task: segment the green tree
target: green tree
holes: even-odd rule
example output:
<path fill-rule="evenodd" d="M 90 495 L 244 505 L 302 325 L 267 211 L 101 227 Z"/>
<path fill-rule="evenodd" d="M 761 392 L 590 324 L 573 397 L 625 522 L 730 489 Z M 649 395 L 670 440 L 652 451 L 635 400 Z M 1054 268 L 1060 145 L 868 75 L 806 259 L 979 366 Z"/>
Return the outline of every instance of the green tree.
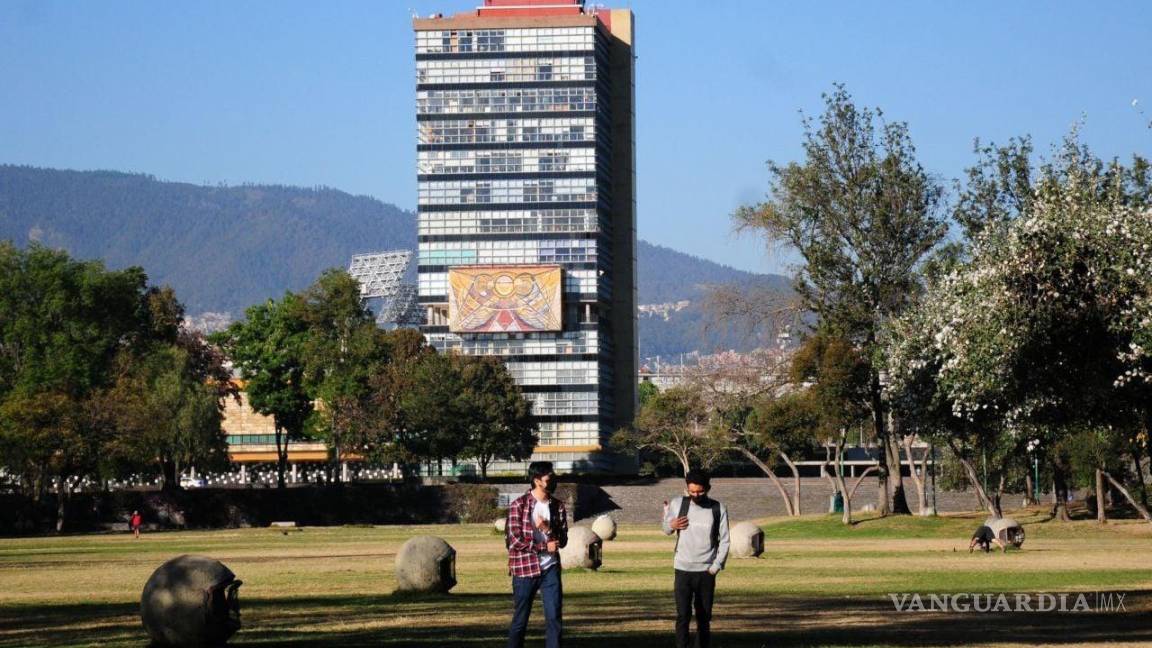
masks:
<path fill-rule="evenodd" d="M 414 460 L 440 465 L 442 461 L 460 457 L 467 443 L 470 423 L 461 416 L 463 409 L 464 385 L 461 373 L 450 357 L 432 352 L 423 355 L 406 367 L 408 374 L 400 378 L 397 399 L 397 444 Z"/>
<path fill-rule="evenodd" d="M 720 435 L 712 419 L 714 413 L 703 393 L 699 388 L 687 385 L 672 387 L 654 396 L 638 413 L 633 426 L 619 430 L 613 435 L 612 443 L 614 447 L 639 451 L 653 450 L 675 456 L 685 474 L 693 465 L 705 467 L 712 465 L 722 457 L 728 446 L 727 440 Z"/>
<path fill-rule="evenodd" d="M 521 461 L 530 457 L 538 441 L 537 426 L 532 416 L 531 403 L 525 399 L 503 362 L 496 358 L 456 356 L 455 361 L 461 376 L 462 391 L 457 401 L 461 406 L 460 416 L 467 428 L 466 442 L 461 451 L 462 456 L 475 459 L 479 465 L 482 479 L 487 480 L 489 463 L 495 459 Z"/>
<path fill-rule="evenodd" d="M 112 361 L 120 350 L 145 344 L 163 325 L 153 321 L 146 275 L 139 267 L 109 272 L 98 262 L 73 260 L 65 253 L 34 245 L 22 250 L 7 242 L 0 242 L 0 453 L 0 463 L 8 473 L 20 476 L 26 492 L 40 498 L 52 482 L 56 485 L 58 510 L 57 530 L 64 528 L 65 503 L 75 480 L 96 476 L 108 430 L 103 414 L 92 403 L 93 395 L 110 381 Z"/>
<path fill-rule="evenodd" d="M 848 488 L 844 480 L 843 457 L 849 430 L 863 422 L 870 412 L 869 406 L 872 368 L 861 351 L 846 339 L 820 335 L 808 338 L 794 355 L 791 370 L 792 384 L 803 386 L 811 418 L 816 422 L 816 434 L 818 438 L 832 441 L 835 446 L 835 468 L 833 478 L 844 500 L 843 523 L 851 523 L 852 508 L 851 503 L 855 488 Z"/>
<path fill-rule="evenodd" d="M 661 391 L 659 389 L 655 384 L 650 381 L 644 380 L 638 386 L 638 401 L 640 406 L 644 405 L 653 397 Z"/>
<path fill-rule="evenodd" d="M 232 324 L 227 330 L 215 335 L 212 339 L 223 348 L 241 374 L 251 407 L 258 413 L 273 417 L 277 458 L 277 485 L 284 489 L 289 442 L 304 437 L 305 425 L 313 410 L 313 401 L 305 382 L 305 349 L 307 325 L 300 314 L 299 296 L 289 292 L 279 301 L 270 300 L 266 303 L 250 307 L 246 312 L 246 319 Z"/>
<path fill-rule="evenodd" d="M 894 391 L 911 394 L 910 402 L 930 403 L 938 421 L 950 417 L 954 421 L 946 426 L 960 456 L 975 448 L 1005 446 L 1013 449 L 1001 456 L 1019 462 L 1027 444 L 1005 442 L 1002 436 L 1035 441 L 1049 455 L 1056 493 L 1054 514 L 1066 520 L 1065 498 L 1072 469 L 1064 441 L 1079 430 L 1112 426 L 1134 440 L 1150 421 L 1152 318 L 1152 261 L 1146 242 L 1152 239 L 1152 225 L 1147 216 L 1147 179 L 1143 162 L 1129 168 L 1097 161 L 1072 137 L 1042 166 L 1026 209 L 997 228 L 988 228 L 973 243 L 969 259 L 932 286 L 918 308 L 903 317 L 889 347 Z M 970 479 L 978 486 L 976 472 L 967 466 Z"/>
<path fill-rule="evenodd" d="M 820 425 L 808 394 L 799 390 L 778 396 L 765 395 L 752 402 L 746 411 L 746 417 L 741 425 L 733 425 L 729 428 L 739 432 L 734 445 L 742 455 L 760 468 L 776 487 L 784 501 L 787 514 L 794 516 L 801 516 L 801 481 L 796 459 L 818 447 L 816 433 Z M 788 496 L 775 472 L 776 459 L 784 463 L 792 475 L 792 495 Z"/>
<path fill-rule="evenodd" d="M 388 361 L 368 376 L 366 397 L 359 399 L 349 399 L 344 410 L 347 423 L 341 437 L 347 451 L 356 453 L 373 462 L 396 462 L 407 468 L 408 464 L 419 460 L 408 443 L 407 425 L 405 417 L 409 409 L 420 406 L 419 394 L 410 397 L 411 392 L 420 390 L 415 379 L 418 368 L 435 352 L 417 330 L 399 329 L 382 334 Z M 431 405 L 444 408 L 444 401 Z"/>
<path fill-rule="evenodd" d="M 218 385 L 201 371 L 188 351 L 176 345 L 158 345 L 143 354 L 123 354 L 119 362 L 117 381 L 99 399 L 112 422 L 114 430 L 109 445 L 110 457 L 122 465 L 137 467 L 153 465 L 159 470 L 164 488 L 179 488 L 179 472 L 190 466 L 198 465 L 202 468 L 223 467 L 227 462 L 227 449 L 222 428 L 221 396 Z"/>
<path fill-rule="evenodd" d="M 856 344 L 870 361 L 879 352 L 883 325 L 910 305 L 920 287 L 920 267 L 941 242 L 947 230 L 941 212 L 943 188 L 919 165 L 906 123 L 884 121 L 882 112 L 858 108 L 843 86 L 824 96 L 826 110 L 817 120 L 805 119 L 804 160 L 783 165 L 770 162 L 771 192 L 766 202 L 740 208 L 733 217 L 740 229 L 762 233 L 773 244 L 784 244 L 797 252 L 802 260 L 793 284 L 805 307 L 819 317 L 819 329 Z M 887 428 L 879 365 L 870 362 L 869 399 L 873 430 L 884 451 L 880 454 L 879 487 L 880 512 L 888 514 L 891 496 L 898 511 L 907 511 L 901 479 L 889 488 L 888 465 L 898 465 L 896 445 Z"/>
<path fill-rule="evenodd" d="M 302 349 L 305 387 L 319 405 L 313 413 L 310 428 L 315 435 L 325 439 L 332 452 L 333 472 L 338 480 L 340 472 L 337 468 L 342 455 L 354 450 L 350 445 L 351 427 L 356 424 L 355 412 L 370 395 L 370 378 L 379 372 L 388 360 L 388 345 L 385 333 L 378 328 L 370 312 L 363 307 L 358 282 L 343 270 L 329 270 L 321 275 L 294 303 L 305 328 Z"/>

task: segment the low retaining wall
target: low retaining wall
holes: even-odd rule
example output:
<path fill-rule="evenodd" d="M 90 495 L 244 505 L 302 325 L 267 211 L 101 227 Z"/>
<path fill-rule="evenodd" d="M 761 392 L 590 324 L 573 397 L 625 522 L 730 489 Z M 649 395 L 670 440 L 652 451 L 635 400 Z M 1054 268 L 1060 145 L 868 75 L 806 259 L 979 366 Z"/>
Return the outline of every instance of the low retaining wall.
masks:
<path fill-rule="evenodd" d="M 133 510 L 139 510 L 146 525 L 156 528 L 216 528 L 261 527 L 279 520 L 292 520 L 301 525 L 318 526 L 353 524 L 413 524 L 488 521 L 498 516 L 497 491 L 493 486 L 465 484 L 431 485 L 352 484 L 343 486 L 303 487 L 281 489 L 195 489 L 184 491 L 126 491 L 72 495 L 66 505 L 65 531 L 87 531 L 107 529 L 127 522 Z M 54 495 L 41 502 L 34 502 L 22 496 L 0 495 L 0 535 L 32 534 L 55 529 L 56 503 Z"/>
<path fill-rule="evenodd" d="M 528 484 L 457 484 L 429 485 L 352 484 L 340 486 L 299 486 L 280 490 L 273 488 L 233 489 L 194 489 L 186 491 L 135 491 L 72 495 L 67 506 L 65 531 L 108 530 L 125 523 L 133 510 L 141 510 L 146 525 L 162 528 L 227 528 L 265 526 L 277 520 L 292 520 L 301 525 L 328 526 L 351 524 L 420 524 L 492 521 L 504 513 L 497 505 L 499 493 L 513 498 L 527 491 Z M 571 521 L 585 520 L 607 512 L 621 522 L 658 524 L 663 502 L 683 494 L 683 479 L 664 479 L 623 484 L 560 483 L 556 496 L 566 503 Z M 767 478 L 714 478 L 712 496 L 726 504 L 734 521 L 786 514 L 779 493 Z M 55 529 L 55 497 L 36 504 L 20 496 L 4 495 L 0 497 L 0 535 L 40 533 Z M 827 513 L 831 489 L 825 479 L 802 479 L 802 509 L 805 514 Z M 974 493 L 939 491 L 935 497 L 938 512 L 974 511 L 979 509 Z M 876 479 L 868 478 L 861 484 L 853 503 L 854 511 L 876 503 Z M 911 499 L 915 493 L 910 480 L 904 482 Z M 784 487 L 791 493 L 791 479 L 784 479 Z"/>

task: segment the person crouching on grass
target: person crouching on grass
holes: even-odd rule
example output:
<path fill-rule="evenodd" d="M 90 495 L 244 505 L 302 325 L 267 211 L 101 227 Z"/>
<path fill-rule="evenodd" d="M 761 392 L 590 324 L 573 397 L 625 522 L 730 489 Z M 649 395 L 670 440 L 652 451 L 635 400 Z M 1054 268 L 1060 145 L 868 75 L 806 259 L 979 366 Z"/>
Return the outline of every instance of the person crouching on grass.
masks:
<path fill-rule="evenodd" d="M 509 569 L 512 579 L 514 610 L 507 643 L 508 648 L 523 648 L 530 613 L 537 590 L 541 592 L 546 628 L 546 648 L 560 648 L 562 638 L 562 610 L 563 598 L 559 549 L 566 546 L 568 533 L 566 508 L 562 502 L 552 496 L 558 482 L 551 462 L 533 462 L 529 467 L 529 478 L 533 488 L 510 504 L 505 526 Z"/>
<path fill-rule="evenodd" d="M 663 522 L 663 530 L 666 535 L 677 534 L 677 541 L 674 553 L 674 588 L 677 611 L 676 628 L 676 648 L 687 648 L 689 644 L 689 624 L 694 609 L 697 627 L 696 648 L 708 648 L 710 644 L 710 626 L 717 573 L 723 569 L 730 547 L 728 513 L 722 504 L 709 498 L 710 477 L 702 471 L 689 471 L 685 477 L 687 495 L 675 499 L 666 507 Z"/>
<path fill-rule="evenodd" d="M 1003 552 L 1006 553 L 1006 545 L 999 540 L 991 528 L 986 525 L 981 525 L 974 533 L 970 541 L 969 552 L 972 553 L 975 547 L 979 546 L 984 552 L 990 552 L 992 542 L 1000 547 Z"/>

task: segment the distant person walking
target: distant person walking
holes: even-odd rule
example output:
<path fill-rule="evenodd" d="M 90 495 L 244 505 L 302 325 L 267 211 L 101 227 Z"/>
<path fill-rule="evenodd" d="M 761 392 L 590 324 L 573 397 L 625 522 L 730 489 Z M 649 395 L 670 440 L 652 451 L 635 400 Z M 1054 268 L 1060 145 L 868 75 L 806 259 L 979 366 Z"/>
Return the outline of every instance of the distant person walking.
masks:
<path fill-rule="evenodd" d="M 546 631 L 546 648 L 560 648 L 562 639 L 562 617 L 563 597 L 559 549 L 567 545 L 567 513 L 564 504 L 552 496 L 558 483 L 551 462 L 533 462 L 529 467 L 530 490 L 510 504 L 505 526 L 509 569 L 512 579 L 514 610 L 507 643 L 508 648 L 523 648 L 531 609 L 537 590 L 542 594 Z"/>
<path fill-rule="evenodd" d="M 142 522 L 142 517 L 138 511 L 139 510 L 134 510 L 130 519 L 130 527 L 135 539 L 139 539 Z"/>
<path fill-rule="evenodd" d="M 674 588 L 677 613 L 675 629 L 677 648 L 689 648 L 689 624 L 694 611 L 696 618 L 696 648 L 710 648 L 710 626 L 714 599 L 716 576 L 724 567 L 730 547 L 728 514 L 723 504 L 708 497 L 710 478 L 706 472 L 693 470 L 686 474 L 686 495 L 675 499 L 666 507 L 662 529 L 666 535 L 678 534 L 674 554 Z"/>

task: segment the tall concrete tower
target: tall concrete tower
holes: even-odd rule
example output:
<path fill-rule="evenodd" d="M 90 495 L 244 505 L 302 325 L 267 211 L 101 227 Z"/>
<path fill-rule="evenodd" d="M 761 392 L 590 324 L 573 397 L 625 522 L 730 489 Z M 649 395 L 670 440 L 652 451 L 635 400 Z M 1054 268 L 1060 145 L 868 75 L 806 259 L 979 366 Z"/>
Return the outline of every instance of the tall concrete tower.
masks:
<path fill-rule="evenodd" d="M 428 314 L 424 335 L 440 351 L 502 357 L 533 406 L 541 438 L 533 458 L 551 460 L 561 472 L 614 472 L 631 470 L 631 460 L 607 450 L 608 436 L 635 416 L 638 351 L 636 332 L 636 251 L 634 120 L 634 22 L 630 10 L 586 9 L 582 0 L 485 0 L 474 12 L 415 19 L 418 145 L 419 299 Z M 522 464 L 492 465 L 492 471 L 521 471 Z"/>

